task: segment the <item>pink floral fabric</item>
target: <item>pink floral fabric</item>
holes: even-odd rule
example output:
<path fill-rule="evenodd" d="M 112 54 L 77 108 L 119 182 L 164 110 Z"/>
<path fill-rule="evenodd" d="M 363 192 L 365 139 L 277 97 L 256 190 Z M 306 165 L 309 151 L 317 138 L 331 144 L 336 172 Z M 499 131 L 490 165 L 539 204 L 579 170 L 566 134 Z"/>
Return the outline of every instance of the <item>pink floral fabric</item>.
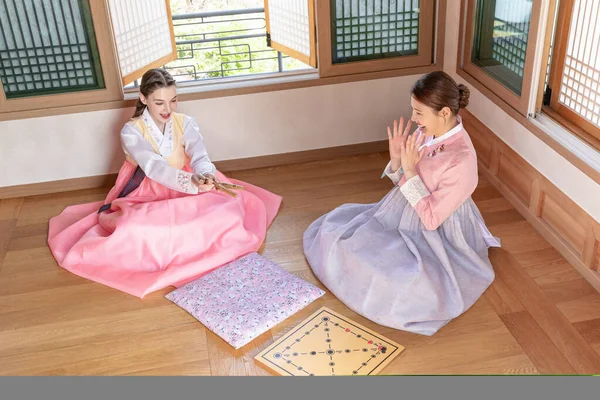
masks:
<path fill-rule="evenodd" d="M 209 329 L 237 349 L 243 346 L 322 296 L 326 292 L 284 270 L 276 264 L 254 252 L 213 271 L 194 281 L 168 294 L 166 298 L 183 308 Z"/>

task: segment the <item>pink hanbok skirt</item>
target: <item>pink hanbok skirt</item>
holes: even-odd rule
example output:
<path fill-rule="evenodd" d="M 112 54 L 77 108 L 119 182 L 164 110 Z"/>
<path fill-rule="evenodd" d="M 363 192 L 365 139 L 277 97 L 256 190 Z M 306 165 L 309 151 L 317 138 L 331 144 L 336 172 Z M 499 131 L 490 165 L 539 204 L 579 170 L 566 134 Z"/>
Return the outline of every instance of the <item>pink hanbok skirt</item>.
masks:
<path fill-rule="evenodd" d="M 121 168 L 116 182 L 104 201 L 67 207 L 61 214 L 49 220 L 48 244 L 59 265 L 72 273 L 141 298 L 148 294 L 169 286 L 179 287 L 210 271 L 260 248 L 265 238 L 267 230 L 277 213 L 281 203 L 281 197 L 247 183 L 228 178 L 217 171 L 218 180 L 245 186 L 236 198 L 215 190 L 194 195 L 187 194 L 172 190 L 146 177 L 136 189 L 125 197 L 117 198 L 137 168 L 126 160 Z M 111 204 L 109 209 L 99 213 L 100 206 Z"/>

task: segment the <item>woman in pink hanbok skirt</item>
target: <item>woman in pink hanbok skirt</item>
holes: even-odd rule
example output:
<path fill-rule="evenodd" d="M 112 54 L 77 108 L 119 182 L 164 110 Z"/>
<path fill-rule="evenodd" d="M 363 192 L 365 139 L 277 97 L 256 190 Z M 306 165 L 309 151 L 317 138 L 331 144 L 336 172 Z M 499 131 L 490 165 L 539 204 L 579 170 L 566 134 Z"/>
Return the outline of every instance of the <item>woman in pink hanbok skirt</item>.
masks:
<path fill-rule="evenodd" d="M 141 298 L 148 294 L 169 286 L 178 287 L 214 269 L 260 248 L 265 238 L 267 229 L 276 215 L 281 203 L 281 197 L 247 183 L 229 179 L 217 171 L 207 154 L 198 126 L 193 118 L 175 112 L 177 105 L 176 88 L 174 79 L 163 69 L 152 69 L 144 74 L 140 88 L 140 96 L 134 116 L 121 130 L 121 141 L 126 157 L 115 184 L 104 201 L 67 207 L 62 213 L 50 220 L 48 244 L 59 265 L 70 272 Z M 244 187 L 236 197 L 215 188 L 218 182 L 238 184 Z"/>

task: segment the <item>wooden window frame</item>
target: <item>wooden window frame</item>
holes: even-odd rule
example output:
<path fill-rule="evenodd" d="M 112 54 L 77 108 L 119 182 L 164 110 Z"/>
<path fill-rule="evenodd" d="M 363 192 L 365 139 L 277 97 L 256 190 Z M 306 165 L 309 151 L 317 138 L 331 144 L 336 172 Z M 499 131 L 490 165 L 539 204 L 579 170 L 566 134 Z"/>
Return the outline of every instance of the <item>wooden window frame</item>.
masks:
<path fill-rule="evenodd" d="M 268 46 L 294 58 L 313 68 L 317 68 L 317 53 L 316 30 L 316 21 L 315 0 L 306 0 L 308 7 L 309 41 L 310 55 L 306 55 L 283 45 L 271 39 L 270 35 L 271 31 L 271 27 L 269 13 L 269 0 L 264 0 L 264 8 Z"/>
<path fill-rule="evenodd" d="M 520 97 L 472 62 L 472 48 L 475 19 L 475 10 L 478 0 L 461 0 L 460 19 L 460 32 L 457 63 L 457 73 L 470 83 L 482 85 L 493 92 L 501 99 L 524 116 L 528 115 L 532 93 L 532 79 L 535 68 L 534 61 L 540 23 L 540 15 L 542 4 L 542 0 L 533 0 L 532 10 L 525 61 L 522 90 Z"/>
<path fill-rule="evenodd" d="M 559 102 L 560 90 L 565 65 L 565 61 L 568 44 L 571 22 L 575 1 L 573 0 L 561 0 L 559 5 L 557 22 L 552 59 L 550 67 L 550 75 L 548 81 L 549 88 L 552 88 L 549 105 L 542 105 L 541 110 L 546 114 L 561 124 L 566 126 L 576 135 L 597 149 L 600 149 L 600 128 L 591 123 L 587 120 Z"/>
<path fill-rule="evenodd" d="M 146 65 L 123 76 L 121 70 L 118 46 L 114 45 L 114 53 L 117 69 L 122 86 L 121 90 L 123 93 L 123 88 L 137 79 L 140 79 L 147 70 L 155 68 L 159 68 L 172 61 L 177 59 L 177 51 L 172 15 L 170 0 L 164 0 L 168 19 L 171 23 L 169 25 L 169 30 L 171 38 L 171 42 L 172 52 Z M 106 9 L 108 10 L 109 26 L 111 26 L 110 33 L 110 40 L 114 43 L 116 36 L 113 27 L 114 27 L 110 22 L 112 19 L 112 13 L 114 12 L 111 8 L 108 0 L 99 0 L 106 3 Z"/>
<path fill-rule="evenodd" d="M 443 51 L 443 39 L 445 28 L 446 0 L 421 0 L 419 19 L 418 55 L 401 56 L 336 64 L 332 63 L 332 41 L 331 4 L 330 0 L 317 0 L 317 16 L 318 38 L 319 72 L 321 77 L 329 77 L 355 74 L 379 71 L 408 69 L 422 67 L 428 67 L 439 64 L 443 65 L 441 55 Z M 431 21 L 436 21 L 436 7 L 437 9 L 437 23 L 433 23 L 431 29 L 421 29 L 430 25 Z M 437 25 L 437 39 L 435 33 Z M 436 51 L 441 48 L 442 52 Z"/>
<path fill-rule="evenodd" d="M 117 67 L 117 62 L 113 49 L 113 44 L 108 11 L 108 4 L 106 0 L 90 0 L 89 2 L 102 73 L 105 85 L 105 89 L 88 90 L 69 93 L 24 97 L 12 99 L 7 99 L 0 81 L 0 119 L 13 113 L 24 111 L 33 111 L 47 108 L 50 103 L 54 107 L 61 107 L 119 101 L 123 99 L 123 93 L 120 76 Z"/>

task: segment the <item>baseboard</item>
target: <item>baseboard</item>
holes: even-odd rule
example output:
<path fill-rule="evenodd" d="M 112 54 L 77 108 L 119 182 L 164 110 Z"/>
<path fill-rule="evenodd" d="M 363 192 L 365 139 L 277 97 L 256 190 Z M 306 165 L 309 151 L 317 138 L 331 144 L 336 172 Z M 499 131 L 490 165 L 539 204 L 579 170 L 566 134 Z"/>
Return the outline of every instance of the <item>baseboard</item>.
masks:
<path fill-rule="evenodd" d="M 596 290 L 600 292 L 600 224 L 576 204 L 566 195 L 507 145 L 475 116 L 465 110 L 461 112 L 464 125 L 468 132 L 478 153 L 479 169 L 483 174 L 524 217 Z"/>
<path fill-rule="evenodd" d="M 330 158 L 372 153 L 388 150 L 388 140 L 377 141 L 318 149 L 247 158 L 221 161 L 216 161 L 215 165 L 219 171 L 226 172 L 270 167 L 289 164 L 318 161 Z M 102 175 L 62 180 L 29 184 L 4 187 L 0 187 L 0 199 L 39 195 L 112 186 L 116 180 L 117 174 Z"/>
<path fill-rule="evenodd" d="M 0 199 L 14 198 L 72 191 L 106 187 L 111 187 L 116 180 L 117 174 L 102 175 L 53 181 L 4 187 L 0 187 Z"/>

